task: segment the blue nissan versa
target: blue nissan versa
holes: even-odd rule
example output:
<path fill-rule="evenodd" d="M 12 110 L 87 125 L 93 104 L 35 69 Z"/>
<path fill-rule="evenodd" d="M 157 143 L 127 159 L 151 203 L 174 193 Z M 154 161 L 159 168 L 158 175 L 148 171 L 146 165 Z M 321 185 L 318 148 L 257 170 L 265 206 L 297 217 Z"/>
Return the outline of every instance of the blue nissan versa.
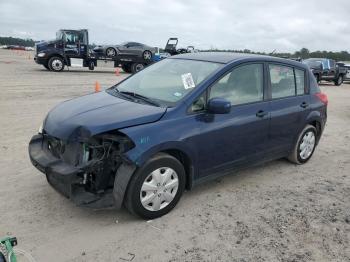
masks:
<path fill-rule="evenodd" d="M 38 134 L 31 139 L 29 146 L 30 159 L 35 167 L 45 174 L 49 183 L 58 191 L 79 205 L 96 208 L 111 207 L 119 208 L 124 204 L 130 212 L 147 219 L 155 218 L 166 214 L 176 205 L 185 189 L 190 189 L 198 183 L 224 175 L 228 171 L 275 159 L 286 157 L 294 163 L 303 164 L 310 159 L 321 136 L 327 117 L 327 96 L 321 92 L 312 74 L 306 65 L 293 61 L 265 56 L 225 53 L 197 53 L 180 55 L 168 58 L 152 65 L 103 92 L 88 95 L 61 103 L 49 112 Z"/>

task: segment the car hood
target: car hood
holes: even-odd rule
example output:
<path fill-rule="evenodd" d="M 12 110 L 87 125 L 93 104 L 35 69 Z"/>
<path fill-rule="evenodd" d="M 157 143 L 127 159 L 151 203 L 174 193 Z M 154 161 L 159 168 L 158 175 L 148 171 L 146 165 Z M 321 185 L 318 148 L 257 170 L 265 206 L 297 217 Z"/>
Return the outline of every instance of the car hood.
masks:
<path fill-rule="evenodd" d="M 166 108 L 136 103 L 113 96 L 104 91 L 84 96 L 61 103 L 49 112 L 45 120 L 43 128 L 46 133 L 57 138 L 68 141 L 83 141 L 96 134 L 127 127 L 144 124 L 157 121 L 165 114 Z"/>

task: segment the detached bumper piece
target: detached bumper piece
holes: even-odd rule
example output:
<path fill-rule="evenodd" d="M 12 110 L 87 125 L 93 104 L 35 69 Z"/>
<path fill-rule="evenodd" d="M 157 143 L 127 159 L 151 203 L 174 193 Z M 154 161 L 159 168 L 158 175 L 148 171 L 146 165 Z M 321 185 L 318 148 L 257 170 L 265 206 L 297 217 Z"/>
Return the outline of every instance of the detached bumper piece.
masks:
<path fill-rule="evenodd" d="M 29 146 L 29 153 L 31 162 L 37 169 L 45 174 L 50 185 L 59 192 L 79 206 L 83 206 L 93 208 L 106 208 L 115 206 L 113 195 L 113 190 L 107 190 L 100 194 L 96 193 L 87 192 L 84 187 L 84 175 L 88 167 L 70 164 L 56 156 L 50 151 L 49 140 L 45 135 L 38 134 L 32 137 Z"/>

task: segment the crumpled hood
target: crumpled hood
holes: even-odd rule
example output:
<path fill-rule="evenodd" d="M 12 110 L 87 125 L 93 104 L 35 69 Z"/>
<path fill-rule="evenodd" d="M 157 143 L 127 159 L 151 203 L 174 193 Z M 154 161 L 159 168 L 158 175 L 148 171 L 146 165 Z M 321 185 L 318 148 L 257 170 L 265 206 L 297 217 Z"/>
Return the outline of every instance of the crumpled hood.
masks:
<path fill-rule="evenodd" d="M 96 134 L 118 129 L 157 121 L 165 114 L 166 108 L 157 107 L 148 105 L 131 102 L 111 95 L 104 91 L 84 96 L 61 103 L 49 112 L 45 120 L 43 129 L 50 135 L 63 140 L 71 141 L 84 140 Z"/>

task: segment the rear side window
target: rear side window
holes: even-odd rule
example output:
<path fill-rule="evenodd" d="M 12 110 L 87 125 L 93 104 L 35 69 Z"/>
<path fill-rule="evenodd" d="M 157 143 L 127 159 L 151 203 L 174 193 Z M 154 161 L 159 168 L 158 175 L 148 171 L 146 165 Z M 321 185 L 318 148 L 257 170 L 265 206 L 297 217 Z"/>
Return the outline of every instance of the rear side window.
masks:
<path fill-rule="evenodd" d="M 295 76 L 297 92 L 297 95 L 303 95 L 305 92 L 305 72 L 302 70 L 295 69 Z"/>
<path fill-rule="evenodd" d="M 236 105 L 255 102 L 262 101 L 263 99 L 263 64 L 246 64 L 233 69 L 232 71 L 227 74 L 211 87 L 210 95 L 209 98 L 220 97 L 224 98 L 230 101 L 232 105 Z"/>
<path fill-rule="evenodd" d="M 270 78 L 272 97 L 273 99 L 278 98 L 293 96 L 295 95 L 295 83 L 294 72 L 293 68 L 285 66 L 279 65 L 273 65 L 269 65 Z"/>

